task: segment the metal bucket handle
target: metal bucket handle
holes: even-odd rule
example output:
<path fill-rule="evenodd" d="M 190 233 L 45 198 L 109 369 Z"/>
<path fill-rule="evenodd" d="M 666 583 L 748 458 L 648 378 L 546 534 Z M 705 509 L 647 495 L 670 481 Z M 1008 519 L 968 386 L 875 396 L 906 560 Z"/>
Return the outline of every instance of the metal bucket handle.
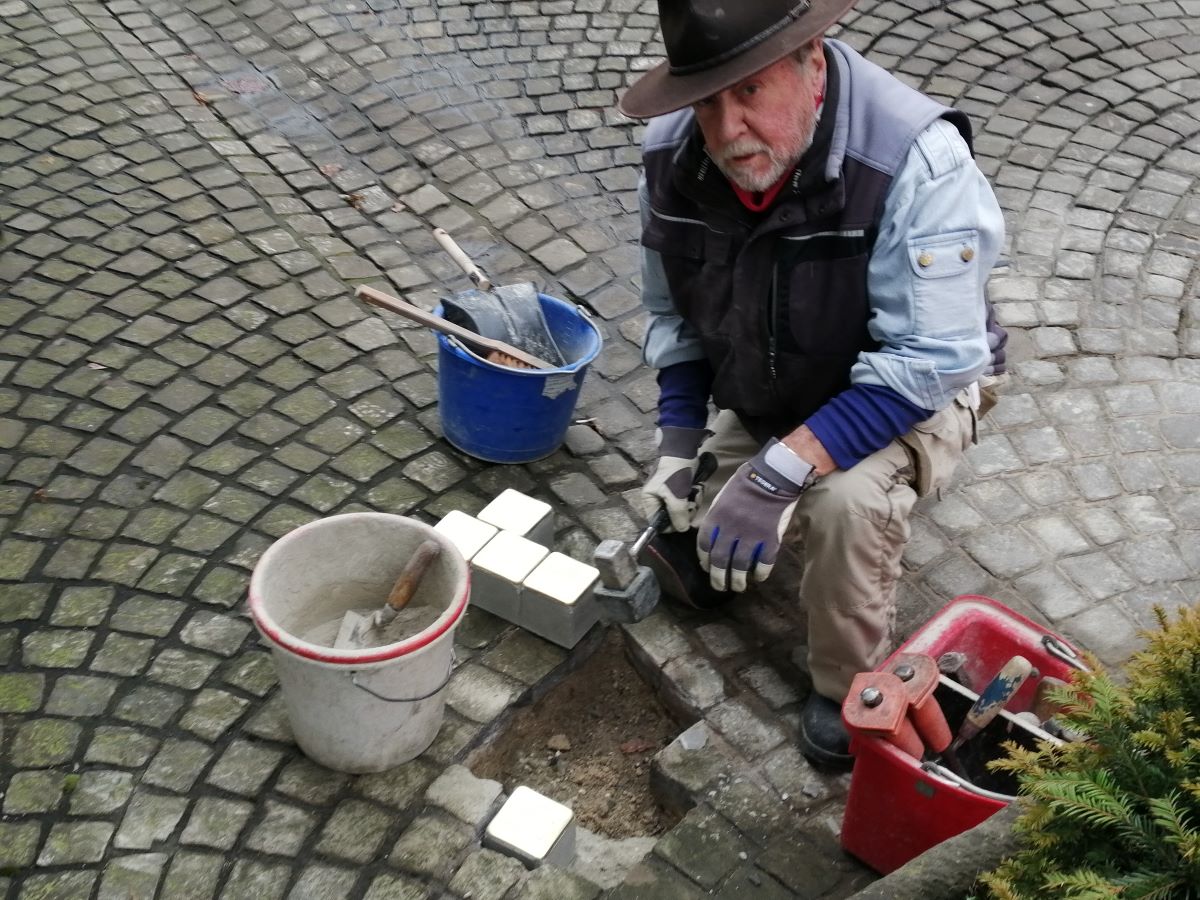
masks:
<path fill-rule="evenodd" d="M 437 686 L 428 692 L 419 696 L 406 698 L 396 698 L 383 696 L 358 680 L 358 670 L 351 670 L 350 675 L 351 683 L 357 688 L 380 700 L 391 703 L 416 703 L 434 696 L 447 686 L 454 670 L 457 655 L 452 652 L 450 662 L 445 676 Z"/>
<path fill-rule="evenodd" d="M 1086 673 L 1090 673 L 1090 669 L 1080 658 L 1073 648 L 1061 641 L 1051 634 L 1046 634 L 1041 637 L 1041 642 L 1047 652 L 1067 665 Z"/>
<path fill-rule="evenodd" d="M 507 368 L 498 363 L 491 362 L 473 350 L 464 342 L 453 336 L 447 336 L 446 340 L 452 346 L 480 362 L 490 366 L 497 366 L 503 368 Z"/>
<path fill-rule="evenodd" d="M 920 769 L 928 775 L 951 785 L 972 793 L 1007 804 L 1013 801 L 1015 797 L 986 789 L 978 786 L 941 765 L 935 761 L 930 760 L 921 763 Z"/>

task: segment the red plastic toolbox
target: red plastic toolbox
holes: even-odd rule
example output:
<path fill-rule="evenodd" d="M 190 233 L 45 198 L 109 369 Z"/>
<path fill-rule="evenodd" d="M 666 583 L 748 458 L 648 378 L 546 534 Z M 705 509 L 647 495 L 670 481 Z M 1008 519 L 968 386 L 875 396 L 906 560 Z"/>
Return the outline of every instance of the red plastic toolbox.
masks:
<path fill-rule="evenodd" d="M 884 875 L 938 843 L 980 823 L 1009 802 L 1012 796 L 1006 790 L 959 783 L 944 770 L 927 771 L 919 761 L 881 738 L 852 731 L 851 750 L 856 757 L 841 834 L 842 847 Z M 1015 654 L 1023 655 L 1034 665 L 1037 677 L 1029 677 L 994 724 L 996 731 L 1010 737 L 1024 727 L 1012 715 L 1031 707 L 1040 677 L 1051 676 L 1068 682 L 1078 654 L 1066 641 L 996 601 L 979 595 L 958 596 L 905 642 L 876 671 L 886 670 L 898 653 L 922 653 L 936 658 L 952 650 L 966 654 L 962 680 L 979 690 Z M 976 695 L 948 682 L 939 694 L 953 729 Z M 959 707 L 957 722 L 951 708 Z"/>

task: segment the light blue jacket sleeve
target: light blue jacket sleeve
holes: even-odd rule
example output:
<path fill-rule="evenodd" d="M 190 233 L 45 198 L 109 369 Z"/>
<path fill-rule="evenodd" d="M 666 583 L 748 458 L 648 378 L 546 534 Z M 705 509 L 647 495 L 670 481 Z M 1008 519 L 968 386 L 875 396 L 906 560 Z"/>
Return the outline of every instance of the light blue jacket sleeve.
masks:
<path fill-rule="evenodd" d="M 641 250 L 642 302 L 649 315 L 642 351 L 643 361 L 652 368 L 661 369 L 677 363 L 705 359 L 699 335 L 674 309 L 660 253 L 642 245 Z M 643 230 L 647 226 L 650 204 L 644 172 L 639 183 L 639 198 Z"/>
<path fill-rule="evenodd" d="M 991 358 L 986 331 L 985 283 L 1002 247 L 1004 232 L 1003 216 L 991 188 L 973 160 L 964 140 L 952 124 L 939 119 L 919 135 L 890 188 L 868 269 L 869 331 L 881 348 L 860 354 L 851 372 L 851 383 L 887 386 L 924 410 L 940 410 L 984 372 Z"/>

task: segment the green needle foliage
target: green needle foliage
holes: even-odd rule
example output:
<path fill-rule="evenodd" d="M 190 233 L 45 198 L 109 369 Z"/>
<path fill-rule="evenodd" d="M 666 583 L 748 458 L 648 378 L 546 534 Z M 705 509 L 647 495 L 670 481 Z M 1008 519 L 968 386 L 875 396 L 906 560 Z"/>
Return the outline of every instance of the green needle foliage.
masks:
<path fill-rule="evenodd" d="M 1199 605 L 1181 610 L 1173 623 L 1161 609 L 1155 609 L 1160 628 L 1145 634 L 1149 644 L 1126 665 L 1127 685 L 1118 685 L 1105 672 L 1078 673 L 1056 699 L 1066 709 L 1058 720 L 1086 737 L 1081 741 L 1029 750 L 1009 745 L 1009 757 L 992 765 L 1017 775 L 1023 810 L 1016 826 L 1022 837 L 1022 850 L 979 879 L 988 896 L 1002 900 L 1110 900 L 1200 900 L 1200 609 Z"/>

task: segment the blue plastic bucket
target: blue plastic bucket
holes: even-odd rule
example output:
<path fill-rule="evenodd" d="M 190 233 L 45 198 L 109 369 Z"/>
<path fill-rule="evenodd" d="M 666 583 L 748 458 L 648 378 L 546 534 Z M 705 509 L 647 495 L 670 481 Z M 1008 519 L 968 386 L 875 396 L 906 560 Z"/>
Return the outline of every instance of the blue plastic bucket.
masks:
<path fill-rule="evenodd" d="M 589 363 L 599 354 L 603 342 L 598 329 L 577 306 L 547 295 L 538 295 L 548 327 L 569 365 L 553 369 L 537 370 L 517 369 L 490 363 L 468 352 L 462 345 L 438 332 L 439 353 L 438 374 L 441 421 L 445 438 L 454 446 L 477 459 L 499 463 L 525 463 L 550 455 L 563 443 Z"/>

